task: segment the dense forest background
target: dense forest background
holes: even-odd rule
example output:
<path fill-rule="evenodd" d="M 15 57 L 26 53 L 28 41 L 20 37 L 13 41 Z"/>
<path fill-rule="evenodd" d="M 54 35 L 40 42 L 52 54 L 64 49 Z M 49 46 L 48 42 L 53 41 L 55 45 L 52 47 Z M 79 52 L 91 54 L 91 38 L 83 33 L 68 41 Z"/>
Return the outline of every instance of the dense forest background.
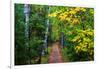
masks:
<path fill-rule="evenodd" d="M 35 64 L 49 63 L 49 56 L 52 51 L 52 44 L 56 42 L 60 43 L 59 44 L 59 48 L 61 49 L 62 59 L 63 57 L 63 62 L 67 62 L 84 61 L 93 61 L 94 59 L 94 10 L 93 8 L 77 7 L 58 6 L 37 5 L 31 5 L 33 4 L 28 5 L 30 9 L 29 15 L 28 17 L 29 19 L 26 26 L 26 19 L 24 9 L 25 9 L 24 4 L 15 4 L 15 51 L 15 65 Z"/>

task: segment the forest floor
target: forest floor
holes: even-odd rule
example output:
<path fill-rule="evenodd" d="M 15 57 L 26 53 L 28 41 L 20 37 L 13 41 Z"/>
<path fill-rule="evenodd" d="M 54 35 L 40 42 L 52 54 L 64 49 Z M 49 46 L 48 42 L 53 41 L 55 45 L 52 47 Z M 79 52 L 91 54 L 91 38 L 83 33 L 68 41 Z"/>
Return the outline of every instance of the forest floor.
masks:
<path fill-rule="evenodd" d="M 49 63 L 59 63 L 63 62 L 61 51 L 60 45 L 59 42 L 56 42 L 52 44 L 52 47 L 51 52 L 49 58 Z"/>

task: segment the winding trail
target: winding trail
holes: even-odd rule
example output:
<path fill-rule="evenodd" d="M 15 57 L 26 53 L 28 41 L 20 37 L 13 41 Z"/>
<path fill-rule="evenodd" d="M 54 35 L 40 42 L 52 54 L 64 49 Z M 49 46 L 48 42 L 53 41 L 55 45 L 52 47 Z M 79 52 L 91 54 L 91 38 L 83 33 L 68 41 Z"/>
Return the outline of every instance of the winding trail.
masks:
<path fill-rule="evenodd" d="M 49 57 L 49 63 L 59 63 L 63 62 L 62 56 L 61 53 L 61 48 L 59 46 L 59 42 L 55 42 L 52 46 L 51 53 Z"/>

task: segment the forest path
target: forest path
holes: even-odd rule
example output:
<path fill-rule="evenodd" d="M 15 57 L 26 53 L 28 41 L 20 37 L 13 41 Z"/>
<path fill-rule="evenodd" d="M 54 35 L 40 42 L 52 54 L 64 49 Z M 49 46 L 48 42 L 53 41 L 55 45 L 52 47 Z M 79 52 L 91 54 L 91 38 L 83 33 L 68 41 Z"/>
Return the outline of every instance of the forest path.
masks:
<path fill-rule="evenodd" d="M 49 58 L 49 63 L 59 63 L 63 62 L 61 51 L 60 45 L 59 42 L 54 42 L 56 43 L 53 43 L 51 51 Z"/>

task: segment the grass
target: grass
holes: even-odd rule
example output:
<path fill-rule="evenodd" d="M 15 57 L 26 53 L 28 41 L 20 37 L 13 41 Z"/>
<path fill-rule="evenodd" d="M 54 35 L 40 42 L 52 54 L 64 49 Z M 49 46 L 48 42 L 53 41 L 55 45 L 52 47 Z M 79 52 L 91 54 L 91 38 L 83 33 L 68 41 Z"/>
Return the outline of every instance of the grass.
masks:
<path fill-rule="evenodd" d="M 65 62 L 69 62 L 69 60 L 66 52 L 67 48 L 63 48 L 61 49 L 63 60 Z"/>
<path fill-rule="evenodd" d="M 41 57 L 41 64 L 45 64 L 48 63 L 48 57 L 50 56 L 47 55 L 45 55 Z"/>
<path fill-rule="evenodd" d="M 49 45 L 47 50 L 47 47 L 45 50 L 49 52 L 47 54 L 42 56 L 41 59 L 41 64 L 45 64 L 48 63 L 49 57 L 51 51 L 51 47 Z"/>

